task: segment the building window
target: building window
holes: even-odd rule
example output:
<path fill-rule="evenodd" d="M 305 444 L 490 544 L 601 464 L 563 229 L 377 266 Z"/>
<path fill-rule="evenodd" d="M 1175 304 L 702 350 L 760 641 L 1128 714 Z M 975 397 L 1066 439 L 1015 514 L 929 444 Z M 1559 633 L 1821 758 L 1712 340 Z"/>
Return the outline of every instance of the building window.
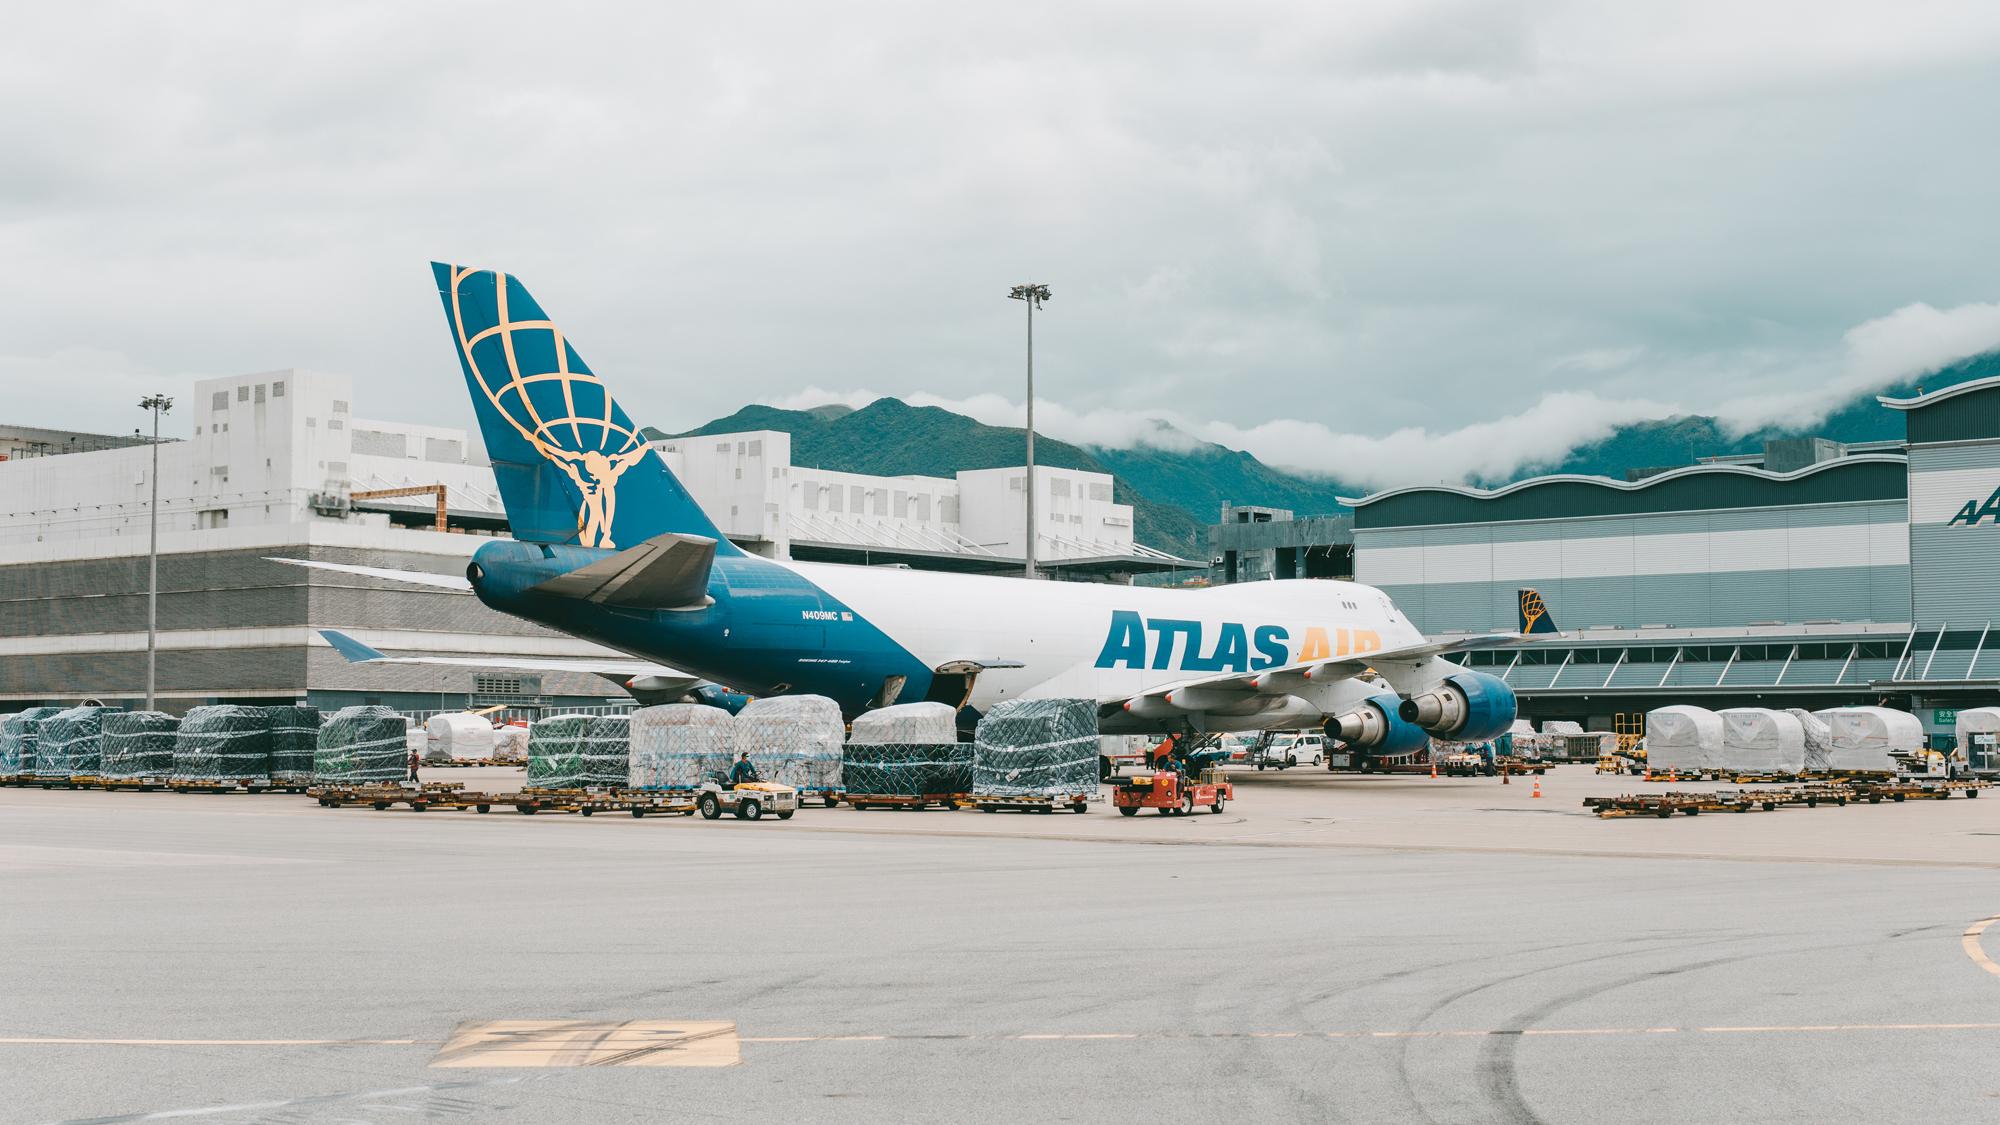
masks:
<path fill-rule="evenodd" d="M 305 420 L 305 424 L 307 428 L 316 428 L 316 418 L 309 416 Z"/>
<path fill-rule="evenodd" d="M 894 515 L 898 518 L 907 518 L 909 513 L 909 494 L 898 490 L 894 495 Z"/>
<path fill-rule="evenodd" d="M 838 513 L 843 511 L 844 488 L 835 484 L 833 486 L 814 486 L 810 491 L 815 495 L 821 487 L 826 488 L 828 492 L 828 511 Z"/>
<path fill-rule="evenodd" d="M 254 402 L 260 404 L 266 402 L 266 385 L 260 384 L 255 386 L 254 391 Z"/>
<path fill-rule="evenodd" d="M 726 442 L 717 443 L 716 450 L 720 453 L 728 453 L 730 450 L 730 444 Z"/>
<path fill-rule="evenodd" d="M 236 398 L 238 402 L 244 402 L 248 401 L 250 388 L 248 384 L 239 386 L 236 390 L 237 391 Z"/>
<path fill-rule="evenodd" d="M 1089 486 L 1089 497 L 1092 501 L 1103 502 L 1111 502 L 1113 495 L 1112 485 L 1092 482 Z"/>
<path fill-rule="evenodd" d="M 212 398 L 212 410 L 219 411 L 225 411 L 228 407 L 228 397 L 226 391 L 218 391 L 213 393 Z"/>
<path fill-rule="evenodd" d="M 202 427 L 197 424 L 194 431 L 196 436 L 200 436 L 202 433 Z"/>
<path fill-rule="evenodd" d="M 820 488 L 808 485 L 802 491 L 802 504 L 804 509 L 808 511 L 816 511 L 819 507 L 819 494 Z"/>
<path fill-rule="evenodd" d="M 950 524 L 957 524 L 959 519 L 958 498 L 953 496 L 940 497 L 939 506 L 939 516 L 941 521 Z"/>
<path fill-rule="evenodd" d="M 887 515 L 888 499 L 887 490 L 872 490 L 874 498 L 873 514 L 879 517 Z"/>
<path fill-rule="evenodd" d="M 762 455 L 762 444 L 761 439 L 753 440 L 748 443 L 748 454 L 753 457 Z"/>
<path fill-rule="evenodd" d="M 852 486 L 850 496 L 850 510 L 856 514 L 862 514 L 865 510 L 865 490 L 859 486 Z"/>
<path fill-rule="evenodd" d="M 1009 480 L 1009 489 L 1012 491 L 1024 491 L 1024 477 L 1011 477 Z"/>
<path fill-rule="evenodd" d="M 328 426 L 328 430 L 340 430 L 344 428 L 344 423 L 338 419 L 330 419 Z"/>
<path fill-rule="evenodd" d="M 1051 496 L 1055 497 L 1066 498 L 1071 495 L 1070 481 L 1063 478 L 1052 478 L 1049 483 Z"/>
<path fill-rule="evenodd" d="M 273 398 L 280 397 L 284 397 L 285 389 L 285 383 L 282 381 L 274 381 L 271 385 L 271 393 Z"/>
<path fill-rule="evenodd" d="M 343 400 L 333 400 L 331 412 L 335 414 L 343 414 L 348 413 L 348 403 Z"/>

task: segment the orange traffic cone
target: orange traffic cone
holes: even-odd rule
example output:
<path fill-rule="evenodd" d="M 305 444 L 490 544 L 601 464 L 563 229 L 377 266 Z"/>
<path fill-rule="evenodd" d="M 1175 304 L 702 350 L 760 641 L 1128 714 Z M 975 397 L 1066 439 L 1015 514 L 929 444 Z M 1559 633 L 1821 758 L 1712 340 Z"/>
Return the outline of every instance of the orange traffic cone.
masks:
<path fill-rule="evenodd" d="M 1643 781 L 1650 783 L 1654 779 L 1650 767 L 1647 767 L 1645 771 Z"/>
<path fill-rule="evenodd" d="M 1540 786 L 1539 775 L 1534 778 L 1533 785 L 1533 789 L 1531 794 L 1531 798 L 1536 799 L 1540 799 L 1542 795 Z"/>
<path fill-rule="evenodd" d="M 1437 766 L 1434 757 L 1430 763 L 1430 769 L 1429 774 L 1430 778 L 1434 780 L 1438 778 Z"/>

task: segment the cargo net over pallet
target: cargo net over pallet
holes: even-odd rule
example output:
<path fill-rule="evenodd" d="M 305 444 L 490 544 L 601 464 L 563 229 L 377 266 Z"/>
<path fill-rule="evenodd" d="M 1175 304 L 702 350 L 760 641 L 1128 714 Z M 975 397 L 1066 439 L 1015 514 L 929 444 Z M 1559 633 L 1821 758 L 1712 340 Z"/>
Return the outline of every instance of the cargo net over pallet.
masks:
<path fill-rule="evenodd" d="M 65 709 L 45 706 L 32 708 L 0 718 L 0 777 L 32 778 L 36 767 L 42 723 L 49 717 L 59 713 Z"/>
<path fill-rule="evenodd" d="M 752 701 L 735 716 L 733 735 L 735 752 L 748 755 L 761 780 L 795 787 L 803 792 L 832 793 L 842 790 L 842 754 L 845 727 L 838 703 L 824 696 L 803 695 L 765 698 Z"/>
<path fill-rule="evenodd" d="M 271 753 L 270 777 L 275 785 L 302 785 L 312 781 L 315 772 L 317 745 L 322 719 L 319 709 L 308 705 L 278 705 L 264 708 L 270 723 Z"/>
<path fill-rule="evenodd" d="M 1056 799 L 1080 800 L 1096 796 L 1098 787 L 1099 738 L 1095 700 L 1053 698 L 1003 701 L 992 708 L 977 724 L 973 778 L 973 798 L 1049 800 Z"/>
<path fill-rule="evenodd" d="M 336 711 L 318 731 L 313 769 L 316 784 L 353 785 L 400 781 L 407 776 L 406 719 L 395 711 L 379 706 L 353 706 Z"/>
<path fill-rule="evenodd" d="M 842 784 L 852 804 L 870 796 L 947 802 L 972 791 L 974 746 L 956 741 L 956 712 L 948 705 L 931 701 L 886 707 L 860 715 L 854 720 L 842 761 Z"/>
<path fill-rule="evenodd" d="M 61 711 L 43 720 L 40 728 L 38 753 L 34 775 L 37 779 L 67 781 L 74 777 L 95 778 L 101 763 L 102 720 L 108 709 L 100 706 L 80 706 Z"/>
<path fill-rule="evenodd" d="M 599 788 L 624 788 L 628 784 L 630 724 L 624 716 L 559 715 L 537 722 L 530 728 L 527 788 L 539 790 L 575 790 Z"/>
<path fill-rule="evenodd" d="M 102 720 L 101 760 L 97 776 L 105 783 L 167 780 L 173 772 L 175 746 L 180 720 L 170 715 L 155 711 L 106 713 Z"/>
<path fill-rule="evenodd" d="M 269 782 L 271 767 L 271 741 L 270 718 L 265 708 L 228 705 L 196 707 L 186 713 L 177 732 L 173 781 L 196 786 Z"/>
<path fill-rule="evenodd" d="M 699 704 L 670 704 L 639 709 L 630 714 L 630 759 L 628 781 L 631 788 L 653 790 L 690 790 L 698 788 L 715 774 L 728 772 L 734 760 L 734 718 L 723 709 Z"/>

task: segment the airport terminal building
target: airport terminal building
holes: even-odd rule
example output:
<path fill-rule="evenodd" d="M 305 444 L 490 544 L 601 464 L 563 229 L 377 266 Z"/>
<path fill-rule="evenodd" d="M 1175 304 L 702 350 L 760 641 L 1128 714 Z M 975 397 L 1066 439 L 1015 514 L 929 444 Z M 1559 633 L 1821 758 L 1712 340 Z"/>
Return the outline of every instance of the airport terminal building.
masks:
<path fill-rule="evenodd" d="M 2000 700 L 2000 476 L 2000 377 L 1881 404 L 1905 417 L 1907 441 L 1849 449 L 1821 440 L 1772 442 L 1762 458 L 1723 459 L 1627 481 L 1575 476 L 1540 477 L 1492 490 L 1436 486 L 1390 490 L 1353 501 L 1357 579 L 1387 590 L 1418 626 L 1433 634 L 1512 628 L 1520 586 L 1539 588 L 1565 634 L 1558 642 L 1474 654 L 1470 663 L 1505 678 L 1521 696 L 1524 716 L 1584 720 L 1594 729 L 1612 729 L 1615 717 L 1678 701 L 1705 706 L 1825 706 L 1889 701 L 1914 708 L 1934 732 L 1949 733 L 1955 709 Z"/>

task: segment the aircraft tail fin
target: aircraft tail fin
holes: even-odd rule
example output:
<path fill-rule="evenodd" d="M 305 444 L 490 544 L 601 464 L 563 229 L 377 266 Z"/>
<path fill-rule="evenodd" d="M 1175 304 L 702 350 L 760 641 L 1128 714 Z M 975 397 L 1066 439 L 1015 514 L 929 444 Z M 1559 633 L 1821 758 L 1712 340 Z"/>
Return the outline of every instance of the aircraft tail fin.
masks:
<path fill-rule="evenodd" d="M 1518 631 L 1523 635 L 1556 634 L 1559 630 L 1541 595 L 1534 588 L 1523 588 L 1518 591 L 1519 611 Z"/>
<path fill-rule="evenodd" d="M 433 272 L 514 538 L 524 541 L 616 549 L 674 531 L 716 540 L 718 554 L 739 554 L 697 505 L 564 335 L 517 279 L 504 273 L 433 262 Z"/>

